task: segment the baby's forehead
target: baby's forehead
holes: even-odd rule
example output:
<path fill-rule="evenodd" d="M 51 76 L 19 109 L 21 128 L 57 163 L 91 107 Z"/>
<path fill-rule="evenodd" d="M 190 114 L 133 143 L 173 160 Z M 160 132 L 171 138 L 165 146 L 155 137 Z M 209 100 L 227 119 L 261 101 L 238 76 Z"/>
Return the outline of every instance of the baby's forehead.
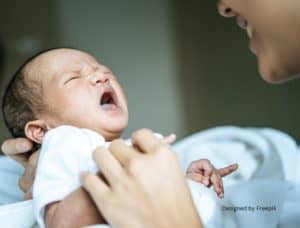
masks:
<path fill-rule="evenodd" d="M 97 65 L 98 63 L 96 59 L 90 55 L 84 52 L 78 50 L 68 49 L 56 49 L 58 50 L 53 50 L 42 54 L 31 61 L 26 68 L 26 71 L 36 79 L 43 77 L 48 77 L 70 71 L 74 70 L 76 68 L 83 67 L 91 65 Z"/>

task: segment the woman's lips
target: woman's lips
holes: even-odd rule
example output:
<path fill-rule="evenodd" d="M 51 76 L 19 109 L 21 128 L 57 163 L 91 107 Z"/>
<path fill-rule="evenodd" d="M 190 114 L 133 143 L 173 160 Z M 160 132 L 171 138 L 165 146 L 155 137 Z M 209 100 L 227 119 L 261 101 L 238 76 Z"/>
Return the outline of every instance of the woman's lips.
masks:
<path fill-rule="evenodd" d="M 250 39 L 253 37 L 253 30 L 249 25 L 246 29 L 247 34 Z"/>
<path fill-rule="evenodd" d="M 252 39 L 250 39 L 249 48 L 252 53 L 256 55 L 257 54 L 256 43 L 255 45 L 255 41 L 252 37 Z"/>
<path fill-rule="evenodd" d="M 248 25 L 247 20 L 246 20 L 242 17 L 238 15 L 236 18 L 237 23 L 240 28 L 245 29 L 246 29 Z"/>
<path fill-rule="evenodd" d="M 250 40 L 249 43 L 249 48 L 251 52 L 255 54 L 257 53 L 256 48 L 255 42 L 254 39 L 253 28 L 251 27 L 246 19 L 239 15 L 236 18 L 237 23 L 239 27 L 245 30 L 246 30 L 246 32 Z"/>

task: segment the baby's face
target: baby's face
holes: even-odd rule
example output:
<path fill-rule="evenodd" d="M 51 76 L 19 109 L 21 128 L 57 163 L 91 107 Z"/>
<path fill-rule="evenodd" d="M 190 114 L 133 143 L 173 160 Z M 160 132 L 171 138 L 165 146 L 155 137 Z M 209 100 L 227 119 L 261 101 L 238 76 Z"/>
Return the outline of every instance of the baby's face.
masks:
<path fill-rule="evenodd" d="M 39 118 L 43 118 L 51 128 L 64 124 L 68 124 L 83 128 L 94 130 L 103 135 L 108 141 L 117 138 L 127 126 L 128 122 L 128 111 L 126 97 L 119 83 L 110 69 L 99 63 L 91 56 L 86 53 L 77 50 L 69 49 L 58 49 L 46 53 L 34 60 L 31 67 L 33 77 L 39 77 L 43 88 L 43 103 L 48 107 L 45 112 L 40 114 Z"/>

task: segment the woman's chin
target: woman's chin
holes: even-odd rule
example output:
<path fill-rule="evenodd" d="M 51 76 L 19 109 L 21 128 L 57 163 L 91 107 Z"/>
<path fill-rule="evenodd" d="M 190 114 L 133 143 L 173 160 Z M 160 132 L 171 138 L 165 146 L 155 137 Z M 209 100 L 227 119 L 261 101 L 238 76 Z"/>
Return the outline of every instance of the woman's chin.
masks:
<path fill-rule="evenodd" d="M 259 52 L 257 56 L 259 72 L 262 78 L 267 82 L 273 84 L 280 84 L 286 82 L 299 76 L 300 74 L 300 68 L 298 62 L 296 61 L 293 62 L 292 60 L 284 57 L 284 53 L 279 53 L 281 52 L 274 50 L 276 49 L 270 50 L 267 51 L 265 48 L 264 52 Z"/>
<path fill-rule="evenodd" d="M 289 80 L 290 76 L 283 67 L 282 69 L 279 64 L 275 64 L 274 61 L 269 61 L 264 59 L 265 60 L 260 61 L 259 59 L 258 62 L 259 73 L 263 79 L 264 80 L 269 83 L 274 84 L 278 84 L 283 83 L 288 80 Z"/>

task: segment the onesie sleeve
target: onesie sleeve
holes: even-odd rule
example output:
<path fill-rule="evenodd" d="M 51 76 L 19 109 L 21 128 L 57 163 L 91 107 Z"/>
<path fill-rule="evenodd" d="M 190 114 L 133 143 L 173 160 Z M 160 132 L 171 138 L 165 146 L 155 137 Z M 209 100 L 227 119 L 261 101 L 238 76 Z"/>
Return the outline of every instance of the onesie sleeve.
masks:
<path fill-rule="evenodd" d="M 92 156 L 91 157 L 92 150 L 89 137 L 80 129 L 69 126 L 62 126 L 49 131 L 44 138 L 38 163 L 35 180 L 33 187 L 33 194 L 34 212 L 40 227 L 45 227 L 44 218 L 45 207 L 49 204 L 58 201 L 60 201 L 80 186 L 80 175 L 82 171 L 88 171 L 88 167 L 87 165 Z"/>

